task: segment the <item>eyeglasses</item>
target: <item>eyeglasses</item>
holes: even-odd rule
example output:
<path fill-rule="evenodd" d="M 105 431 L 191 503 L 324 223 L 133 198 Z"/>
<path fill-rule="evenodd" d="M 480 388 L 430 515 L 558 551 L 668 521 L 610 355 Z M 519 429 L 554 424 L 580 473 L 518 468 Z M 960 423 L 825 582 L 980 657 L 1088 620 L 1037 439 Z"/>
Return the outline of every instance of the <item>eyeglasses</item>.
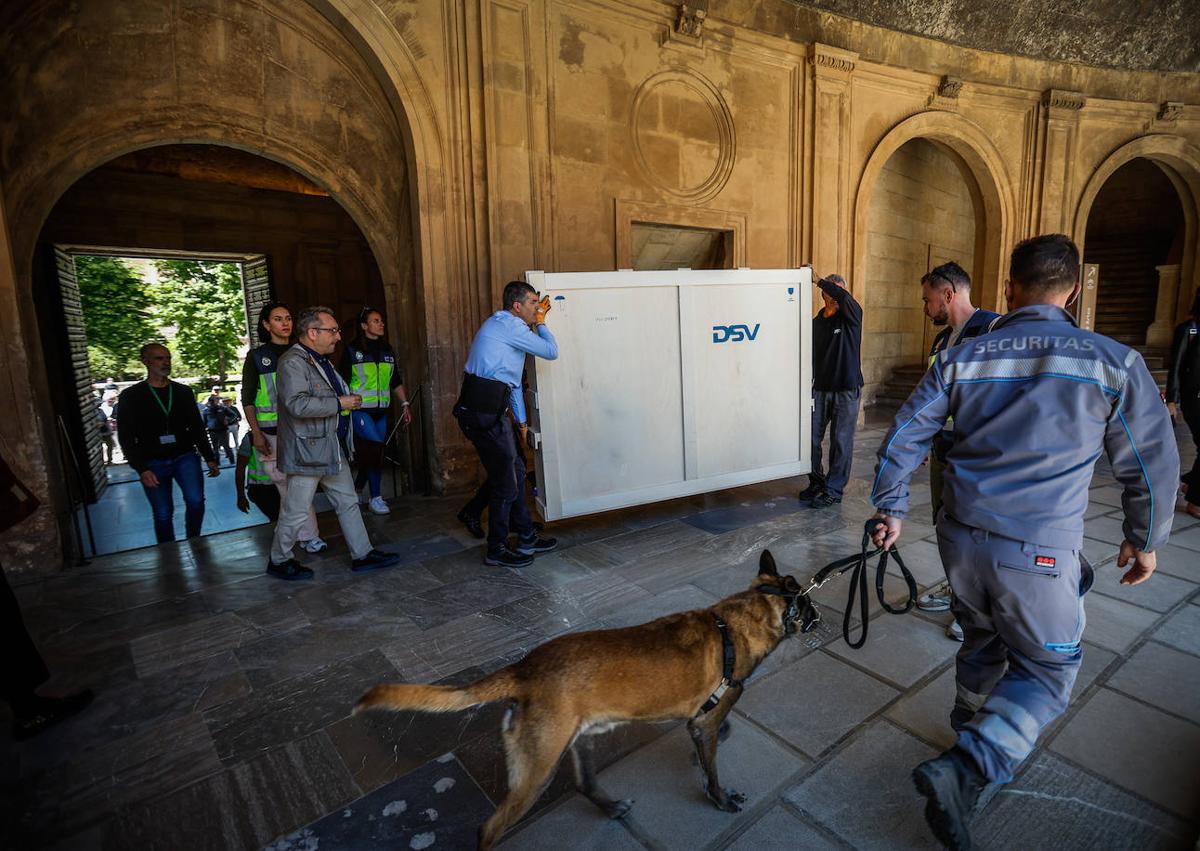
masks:
<path fill-rule="evenodd" d="M 342 333 L 340 328 L 336 326 L 331 328 L 327 328 L 316 326 L 315 325 L 314 330 L 315 330 L 328 332 L 335 335 L 339 335 Z"/>
<path fill-rule="evenodd" d="M 955 282 L 944 274 L 935 271 L 930 273 L 929 276 L 930 280 L 940 279 L 950 285 L 952 289 L 952 292 L 957 292 L 957 288 Z"/>

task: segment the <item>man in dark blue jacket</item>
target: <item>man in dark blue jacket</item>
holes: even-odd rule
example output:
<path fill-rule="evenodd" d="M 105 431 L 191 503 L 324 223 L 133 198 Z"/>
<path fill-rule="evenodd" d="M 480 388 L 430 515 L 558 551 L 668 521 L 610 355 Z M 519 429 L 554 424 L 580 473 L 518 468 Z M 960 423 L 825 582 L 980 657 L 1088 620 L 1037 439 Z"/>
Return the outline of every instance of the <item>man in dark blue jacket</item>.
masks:
<path fill-rule="evenodd" d="M 1138 352 L 1098 334 L 1080 330 L 1065 307 L 1078 293 L 1079 251 L 1067 236 L 1055 234 L 1026 239 L 1013 250 L 1005 293 L 1010 310 L 986 335 L 941 352 L 899 413 L 881 447 L 872 499 L 877 510 L 876 545 L 888 547 L 899 537 L 908 502 L 908 481 L 950 416 L 954 418 L 954 440 L 947 455 L 943 509 L 937 523 L 939 549 L 954 595 L 953 610 L 966 636 L 957 658 L 957 700 L 950 721 L 959 734 L 955 747 L 913 771 L 918 791 L 928 799 L 925 815 L 934 833 L 949 849 L 970 847 L 968 824 L 983 789 L 990 783 L 1005 783 L 1033 749 L 1042 730 L 1065 710 L 1081 661 L 1081 639 L 1085 623 L 1083 596 L 1091 582 L 1090 570 L 1081 565 L 1083 520 L 1093 468 L 1103 451 L 1123 487 L 1124 534 L 1117 565 L 1130 566 L 1120 583 L 1137 585 L 1156 569 L 1155 552 L 1169 536 L 1180 461 L 1170 421 L 1151 375 Z"/>

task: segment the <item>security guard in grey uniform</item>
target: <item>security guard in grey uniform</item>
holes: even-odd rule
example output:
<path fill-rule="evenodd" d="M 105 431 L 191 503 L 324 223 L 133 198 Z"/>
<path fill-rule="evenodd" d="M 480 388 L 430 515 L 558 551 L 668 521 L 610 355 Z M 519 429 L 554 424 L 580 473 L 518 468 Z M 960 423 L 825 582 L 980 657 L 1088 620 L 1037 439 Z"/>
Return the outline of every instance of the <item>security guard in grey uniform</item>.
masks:
<path fill-rule="evenodd" d="M 1041 731 L 1065 710 L 1081 661 L 1084 622 L 1083 595 L 1091 583 L 1090 568 L 1081 565 L 1083 521 L 1094 464 L 1104 451 L 1123 490 L 1124 536 L 1117 564 L 1130 567 L 1121 584 L 1140 584 L 1156 569 L 1155 551 L 1166 542 L 1171 524 L 1180 461 L 1169 417 L 1141 354 L 1106 337 L 1079 329 L 1064 307 L 1078 294 L 1078 250 L 1068 237 L 1055 234 L 1028 239 L 1014 248 L 1005 293 L 1010 310 L 987 335 L 941 352 L 897 416 L 880 449 L 872 500 L 876 510 L 875 544 L 888 548 L 898 538 L 908 503 L 908 481 L 949 416 L 955 420 L 955 438 L 947 456 L 943 508 L 937 526 L 939 549 L 953 593 L 953 610 L 966 636 L 957 658 L 957 699 L 951 721 L 959 736 L 953 749 L 914 769 L 917 790 L 928 799 L 925 815 L 935 835 L 950 849 L 970 848 L 968 824 L 985 786 L 1007 782 L 1034 747 Z"/>

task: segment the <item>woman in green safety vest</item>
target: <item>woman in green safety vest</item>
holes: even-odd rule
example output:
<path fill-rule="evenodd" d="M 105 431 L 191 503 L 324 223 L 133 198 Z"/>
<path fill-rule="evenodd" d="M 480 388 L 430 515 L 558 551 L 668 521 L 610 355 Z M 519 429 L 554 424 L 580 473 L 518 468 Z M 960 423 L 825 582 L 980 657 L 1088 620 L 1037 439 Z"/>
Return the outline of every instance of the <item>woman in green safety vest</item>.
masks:
<path fill-rule="evenodd" d="M 362 407 L 352 412 L 356 454 L 360 466 L 355 487 L 360 490 L 365 482 L 369 485 L 369 509 L 376 514 L 389 514 L 390 510 L 381 493 L 383 450 L 387 435 L 387 422 L 393 394 L 401 406 L 401 419 L 407 426 L 412 419 L 402 373 L 393 350 L 384 338 L 385 324 L 381 311 L 365 306 L 356 318 L 357 336 L 346 345 L 338 368 L 352 392 L 362 397 Z"/>
<path fill-rule="evenodd" d="M 286 476 L 277 471 L 275 449 L 278 418 L 278 403 L 276 385 L 276 373 L 279 357 L 291 346 L 292 316 L 287 304 L 280 302 L 270 302 L 261 309 L 258 319 L 257 330 L 260 345 L 248 352 L 243 368 L 241 401 L 255 456 L 258 477 L 264 476 L 278 488 L 281 502 L 286 497 L 287 487 Z M 301 531 L 298 542 L 306 552 L 315 554 L 327 549 L 327 544 L 319 537 L 315 512 L 310 505 L 308 520 Z"/>

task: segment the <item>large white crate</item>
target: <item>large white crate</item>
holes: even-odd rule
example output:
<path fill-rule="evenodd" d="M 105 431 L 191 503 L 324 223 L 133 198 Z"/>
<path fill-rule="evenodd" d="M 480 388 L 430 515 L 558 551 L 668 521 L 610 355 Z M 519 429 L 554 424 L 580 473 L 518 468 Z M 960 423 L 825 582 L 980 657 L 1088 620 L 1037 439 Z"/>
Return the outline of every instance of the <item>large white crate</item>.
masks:
<path fill-rule="evenodd" d="M 538 505 L 546 521 L 581 515 L 810 472 L 811 415 L 811 269 L 783 270 L 687 270 L 646 272 L 526 273 L 526 281 L 553 300 L 548 322 L 560 345 L 557 361 L 530 358 L 528 406 L 532 442 L 537 450 Z"/>

